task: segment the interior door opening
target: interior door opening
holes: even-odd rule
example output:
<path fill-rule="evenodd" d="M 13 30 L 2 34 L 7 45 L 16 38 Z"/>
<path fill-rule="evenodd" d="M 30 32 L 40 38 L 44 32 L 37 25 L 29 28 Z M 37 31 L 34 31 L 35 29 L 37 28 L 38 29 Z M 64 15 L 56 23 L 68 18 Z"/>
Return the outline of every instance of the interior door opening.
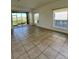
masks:
<path fill-rule="evenodd" d="M 39 22 L 39 13 L 35 13 L 34 16 L 34 25 L 37 25 Z"/>

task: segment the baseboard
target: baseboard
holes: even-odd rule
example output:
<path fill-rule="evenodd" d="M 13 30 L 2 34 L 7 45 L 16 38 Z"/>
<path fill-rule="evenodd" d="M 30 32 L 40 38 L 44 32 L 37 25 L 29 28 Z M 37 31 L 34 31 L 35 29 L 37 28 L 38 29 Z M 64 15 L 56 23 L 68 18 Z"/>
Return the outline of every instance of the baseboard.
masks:
<path fill-rule="evenodd" d="M 32 25 L 43 29 L 52 31 L 57 32 L 68 35 L 68 33 L 63 32 L 51 29 L 45 28 L 40 26 Z"/>

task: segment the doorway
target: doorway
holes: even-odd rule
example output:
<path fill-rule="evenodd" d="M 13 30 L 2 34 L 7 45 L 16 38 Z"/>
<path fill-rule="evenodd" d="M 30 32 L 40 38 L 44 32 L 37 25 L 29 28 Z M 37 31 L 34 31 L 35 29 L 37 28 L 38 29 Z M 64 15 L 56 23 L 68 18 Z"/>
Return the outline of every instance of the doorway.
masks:
<path fill-rule="evenodd" d="M 35 13 L 34 16 L 34 25 L 37 25 L 39 22 L 39 13 Z"/>

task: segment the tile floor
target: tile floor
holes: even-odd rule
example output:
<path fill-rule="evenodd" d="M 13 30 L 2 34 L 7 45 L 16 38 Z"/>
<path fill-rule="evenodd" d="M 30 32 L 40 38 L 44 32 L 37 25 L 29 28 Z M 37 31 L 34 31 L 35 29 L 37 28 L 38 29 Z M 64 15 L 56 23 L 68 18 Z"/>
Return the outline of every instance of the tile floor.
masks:
<path fill-rule="evenodd" d="M 68 38 L 67 40 L 67 35 L 57 32 L 51 31 L 44 29 L 33 26 L 27 25 L 28 26 L 19 27 L 14 29 L 14 31 L 12 35 L 12 57 L 10 58 L 15 59 L 68 59 L 68 40 L 67 42 Z"/>

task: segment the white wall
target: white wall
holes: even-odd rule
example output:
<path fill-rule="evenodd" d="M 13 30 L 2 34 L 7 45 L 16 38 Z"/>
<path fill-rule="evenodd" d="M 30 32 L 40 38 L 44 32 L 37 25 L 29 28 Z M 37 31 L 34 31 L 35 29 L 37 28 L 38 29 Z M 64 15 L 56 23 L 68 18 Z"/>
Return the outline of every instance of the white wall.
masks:
<path fill-rule="evenodd" d="M 63 7 L 67 7 L 68 5 L 68 1 L 66 0 L 58 0 L 53 3 L 48 4 L 37 9 L 32 12 L 38 12 L 39 14 L 39 23 L 36 25 L 38 26 L 50 29 L 60 31 L 67 33 L 69 31 L 65 30 L 56 28 L 54 28 L 52 22 L 53 24 L 53 9 L 62 8 Z"/>

